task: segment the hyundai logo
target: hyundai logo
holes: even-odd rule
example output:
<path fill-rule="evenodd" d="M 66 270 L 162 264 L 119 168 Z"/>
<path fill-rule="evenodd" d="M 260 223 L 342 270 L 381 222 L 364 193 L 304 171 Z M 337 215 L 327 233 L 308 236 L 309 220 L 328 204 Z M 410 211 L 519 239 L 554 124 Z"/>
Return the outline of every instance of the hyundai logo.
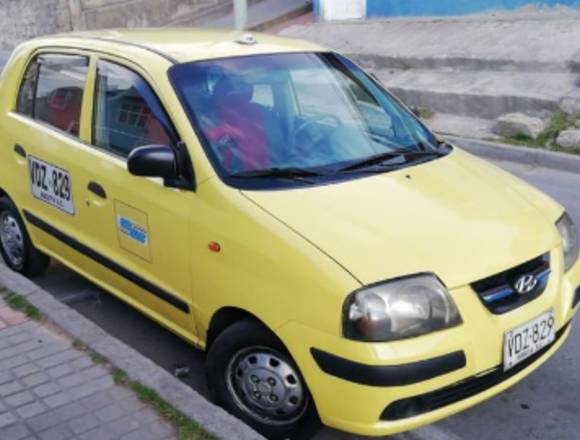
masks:
<path fill-rule="evenodd" d="M 524 295 L 529 293 L 535 289 L 538 284 L 538 278 L 534 275 L 529 274 L 520 277 L 514 284 L 515 291 L 520 295 Z"/>

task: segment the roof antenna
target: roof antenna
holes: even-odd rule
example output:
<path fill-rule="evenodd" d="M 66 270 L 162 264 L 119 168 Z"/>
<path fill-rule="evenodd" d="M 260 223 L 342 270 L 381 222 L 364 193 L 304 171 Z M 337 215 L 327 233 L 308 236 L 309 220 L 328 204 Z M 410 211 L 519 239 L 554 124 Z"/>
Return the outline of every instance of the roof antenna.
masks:
<path fill-rule="evenodd" d="M 258 43 L 258 42 L 252 34 L 248 33 L 247 33 L 243 35 L 238 39 L 235 41 L 239 44 L 248 45 L 254 45 Z"/>

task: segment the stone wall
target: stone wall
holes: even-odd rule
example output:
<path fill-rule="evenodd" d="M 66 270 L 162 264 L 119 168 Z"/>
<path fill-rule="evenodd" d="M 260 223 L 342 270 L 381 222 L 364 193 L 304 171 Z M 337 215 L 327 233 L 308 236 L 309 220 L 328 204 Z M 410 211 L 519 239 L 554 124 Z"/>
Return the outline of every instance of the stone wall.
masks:
<path fill-rule="evenodd" d="M 0 48 L 4 49 L 8 49 L 18 42 L 38 35 L 58 32 L 59 22 L 65 29 L 70 23 L 70 19 L 68 8 L 63 8 L 62 0 L 0 0 Z"/>
<path fill-rule="evenodd" d="M 0 0 L 0 50 L 9 49 L 19 42 L 36 36 L 73 30 L 96 29 L 120 27 L 163 26 L 196 24 L 204 17 L 219 16 L 231 9 L 232 0 Z"/>

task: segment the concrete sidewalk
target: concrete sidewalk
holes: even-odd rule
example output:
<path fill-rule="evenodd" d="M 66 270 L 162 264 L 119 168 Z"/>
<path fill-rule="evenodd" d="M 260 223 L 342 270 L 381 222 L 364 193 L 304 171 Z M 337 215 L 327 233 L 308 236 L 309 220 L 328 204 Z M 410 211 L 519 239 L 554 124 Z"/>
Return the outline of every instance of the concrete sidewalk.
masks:
<path fill-rule="evenodd" d="M 21 313 L 12 310 L 0 298 L 0 439 L 5 440 L 66 440 L 70 439 L 89 440 L 156 440 L 177 438 L 176 429 L 150 408 L 145 406 L 129 389 L 116 385 L 108 369 L 95 363 L 88 353 L 75 349 L 70 339 L 55 329 L 30 319 Z"/>

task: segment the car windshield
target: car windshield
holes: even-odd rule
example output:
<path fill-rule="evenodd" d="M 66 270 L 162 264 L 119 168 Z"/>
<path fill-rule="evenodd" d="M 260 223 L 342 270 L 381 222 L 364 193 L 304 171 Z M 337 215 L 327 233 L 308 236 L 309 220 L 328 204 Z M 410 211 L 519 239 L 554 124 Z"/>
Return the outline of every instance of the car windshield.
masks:
<path fill-rule="evenodd" d="M 178 65 L 171 69 L 170 78 L 203 143 L 207 153 L 218 174 L 235 186 L 243 185 L 240 180 L 291 180 L 310 182 L 318 178 L 333 178 L 403 166 L 431 156 L 435 159 L 440 151 L 436 138 L 422 123 L 353 63 L 339 55 L 327 53 L 293 53 L 239 57 L 202 61 Z"/>

